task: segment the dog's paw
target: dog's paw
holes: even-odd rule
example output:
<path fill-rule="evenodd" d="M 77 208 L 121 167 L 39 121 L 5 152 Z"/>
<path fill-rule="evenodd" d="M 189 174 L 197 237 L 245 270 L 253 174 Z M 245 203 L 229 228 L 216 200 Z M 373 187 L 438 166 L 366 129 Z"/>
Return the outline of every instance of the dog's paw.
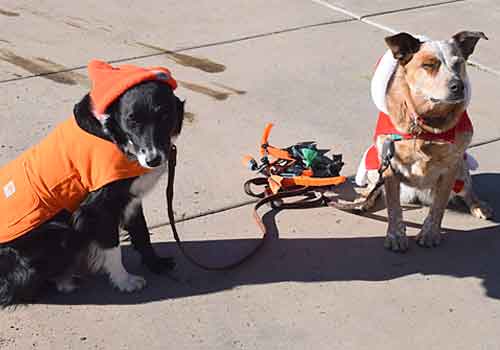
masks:
<path fill-rule="evenodd" d="M 68 294 L 73 292 L 78 289 L 78 286 L 74 279 L 70 277 L 71 278 L 66 278 L 58 280 L 55 282 L 57 291 L 61 293 Z"/>
<path fill-rule="evenodd" d="M 441 244 L 442 236 L 441 231 L 439 227 L 437 227 L 433 224 L 433 220 L 432 216 L 428 216 L 425 220 L 419 233 L 416 237 L 416 241 L 419 246 L 429 248 L 436 247 Z"/>
<path fill-rule="evenodd" d="M 487 204 L 484 202 L 480 202 L 470 208 L 470 211 L 473 216 L 480 219 L 484 219 L 485 220 L 490 219 L 494 216 L 494 212 L 492 208 Z"/>
<path fill-rule="evenodd" d="M 407 250 L 408 248 L 408 239 L 405 233 L 404 232 L 400 233 L 396 233 L 388 232 L 385 238 L 384 245 L 385 248 L 395 252 L 403 252 Z"/>
<path fill-rule="evenodd" d="M 122 292 L 127 292 L 127 293 L 139 291 L 143 289 L 146 285 L 146 280 L 141 276 L 131 274 L 127 273 L 122 276 L 118 279 L 112 279 L 111 282 L 115 288 Z"/>
<path fill-rule="evenodd" d="M 416 237 L 416 241 L 419 246 L 424 247 L 430 248 L 439 246 L 441 242 L 442 236 L 440 232 L 435 233 L 431 232 L 427 232 L 421 231 Z"/>
<path fill-rule="evenodd" d="M 160 257 L 157 256 L 153 257 L 143 258 L 143 262 L 146 266 L 151 272 L 159 274 L 174 269 L 176 265 L 175 261 L 173 257 Z"/>
<path fill-rule="evenodd" d="M 440 230 L 435 231 L 431 230 L 426 230 L 424 225 L 424 227 L 416 237 L 416 241 L 419 246 L 424 247 L 430 248 L 439 246 L 441 242 L 442 238 L 442 234 L 441 234 Z"/>

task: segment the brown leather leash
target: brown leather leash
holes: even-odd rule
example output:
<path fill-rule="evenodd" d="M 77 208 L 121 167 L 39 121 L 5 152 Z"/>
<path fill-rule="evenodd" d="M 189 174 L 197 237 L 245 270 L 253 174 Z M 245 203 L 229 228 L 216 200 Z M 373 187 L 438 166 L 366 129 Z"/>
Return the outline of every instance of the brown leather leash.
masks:
<path fill-rule="evenodd" d="M 247 181 L 244 184 L 245 193 L 251 196 L 261 198 L 255 205 L 253 211 L 253 216 L 257 224 L 265 236 L 269 233 L 265 224 L 258 213 L 258 209 L 267 204 L 270 204 L 271 208 L 280 210 L 283 209 L 296 209 L 311 208 L 325 205 L 327 203 L 327 199 L 318 191 L 311 187 L 299 187 L 265 196 L 265 191 L 261 193 L 255 193 L 250 190 L 251 185 L 264 185 L 268 183 L 267 178 L 262 177 L 258 177 Z M 283 202 L 284 198 L 300 197 L 305 197 L 301 200 L 287 203 Z"/>
<path fill-rule="evenodd" d="M 254 193 L 251 189 L 251 185 L 263 185 L 268 183 L 266 178 L 262 177 L 258 177 L 245 182 L 244 187 L 245 192 L 251 196 L 256 197 L 261 199 L 254 205 L 253 212 L 253 216 L 263 235 L 259 242 L 249 253 L 235 261 L 230 263 L 218 266 L 209 265 L 198 261 L 188 252 L 179 236 L 176 226 L 173 208 L 174 191 L 175 171 L 177 155 L 176 145 L 172 145 L 169 155 L 168 166 L 168 182 L 166 190 L 167 210 L 169 220 L 174 238 L 181 252 L 187 260 L 196 266 L 202 269 L 212 271 L 220 271 L 233 269 L 241 265 L 251 259 L 264 245 L 268 236 L 268 229 L 258 213 L 258 211 L 263 205 L 270 204 L 273 209 L 311 208 L 325 205 L 328 201 L 320 192 L 311 187 L 299 187 L 269 195 L 266 195 L 265 191 L 261 193 Z M 303 196 L 304 198 L 294 202 L 284 203 L 282 199 Z"/>
<path fill-rule="evenodd" d="M 196 266 L 202 269 L 212 271 L 220 271 L 233 269 L 241 265 L 252 258 L 263 246 L 266 240 L 267 232 L 264 224 L 259 225 L 263 233 L 263 235 L 258 244 L 247 254 L 241 258 L 233 262 L 218 266 L 209 265 L 198 261 L 191 255 L 188 252 L 180 238 L 176 228 L 173 208 L 174 188 L 175 172 L 177 153 L 176 145 L 172 145 L 169 156 L 168 165 L 168 182 L 166 190 L 167 208 L 168 216 L 174 238 L 180 250 L 186 259 Z M 256 204 L 254 209 L 256 214 L 256 210 L 263 205 L 273 200 L 272 198 L 267 197 L 262 199 Z M 278 195 L 275 199 L 280 199 Z"/>
<path fill-rule="evenodd" d="M 374 186 L 363 200 L 358 202 L 342 203 L 335 200 L 329 200 L 328 205 L 337 209 L 345 211 L 361 211 L 361 212 L 366 210 L 366 206 L 373 198 L 376 194 L 380 187 L 384 185 L 385 181 L 384 174 L 386 170 L 390 168 L 394 174 L 398 172 L 392 167 L 391 161 L 395 154 L 395 145 L 393 144 L 397 141 L 389 138 L 384 141 L 382 149 L 381 162 L 380 168 L 378 170 L 378 180 Z"/>

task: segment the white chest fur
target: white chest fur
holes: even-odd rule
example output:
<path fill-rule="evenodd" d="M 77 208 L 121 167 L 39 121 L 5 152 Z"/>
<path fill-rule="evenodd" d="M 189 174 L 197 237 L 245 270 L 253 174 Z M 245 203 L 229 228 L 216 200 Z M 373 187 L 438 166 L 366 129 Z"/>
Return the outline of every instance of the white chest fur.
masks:
<path fill-rule="evenodd" d="M 141 198 L 153 188 L 156 184 L 162 175 L 166 172 L 167 164 L 162 165 L 162 166 L 155 168 L 150 172 L 141 176 L 134 180 L 130 188 L 130 194 L 135 197 L 139 197 Z"/>
<path fill-rule="evenodd" d="M 134 180 L 131 186 L 129 191 L 133 199 L 130 202 L 127 206 L 124 211 L 124 217 L 126 221 L 136 210 L 141 203 L 141 200 L 157 183 L 161 177 L 167 170 L 167 163 L 161 166 L 154 169 L 150 172 L 141 176 Z"/>

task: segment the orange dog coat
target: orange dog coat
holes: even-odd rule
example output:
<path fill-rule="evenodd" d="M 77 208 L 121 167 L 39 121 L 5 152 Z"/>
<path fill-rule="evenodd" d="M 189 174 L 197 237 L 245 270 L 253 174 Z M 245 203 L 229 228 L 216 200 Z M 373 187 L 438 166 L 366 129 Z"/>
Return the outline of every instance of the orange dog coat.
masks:
<path fill-rule="evenodd" d="M 61 210 L 75 211 L 88 194 L 114 181 L 139 176 L 146 173 L 148 169 L 141 167 L 138 162 L 129 160 L 114 143 L 97 137 L 81 129 L 77 124 L 75 118 L 71 117 L 56 127 L 46 138 L 0 169 L 0 243 L 9 242 L 23 235 L 51 218 Z M 93 84 L 90 95 L 96 115 L 103 114 L 108 106 L 130 87 L 147 80 L 158 80 L 163 81 L 175 89 L 176 83 L 166 68 L 157 67 L 145 68 L 131 66 L 113 67 L 104 62 L 95 60 L 89 64 L 89 75 Z"/>

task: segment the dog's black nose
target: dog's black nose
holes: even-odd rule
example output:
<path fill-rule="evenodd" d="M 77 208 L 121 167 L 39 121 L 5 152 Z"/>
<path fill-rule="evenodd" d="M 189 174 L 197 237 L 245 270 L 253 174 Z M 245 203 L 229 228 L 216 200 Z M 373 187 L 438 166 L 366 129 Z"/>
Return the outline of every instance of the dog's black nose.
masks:
<path fill-rule="evenodd" d="M 162 160 L 161 156 L 157 155 L 149 159 L 146 159 L 146 163 L 149 167 L 153 168 L 158 166 L 160 165 Z"/>
<path fill-rule="evenodd" d="M 455 94 L 459 94 L 463 93 L 464 89 L 464 84 L 461 80 L 455 79 L 450 82 L 450 91 Z"/>

